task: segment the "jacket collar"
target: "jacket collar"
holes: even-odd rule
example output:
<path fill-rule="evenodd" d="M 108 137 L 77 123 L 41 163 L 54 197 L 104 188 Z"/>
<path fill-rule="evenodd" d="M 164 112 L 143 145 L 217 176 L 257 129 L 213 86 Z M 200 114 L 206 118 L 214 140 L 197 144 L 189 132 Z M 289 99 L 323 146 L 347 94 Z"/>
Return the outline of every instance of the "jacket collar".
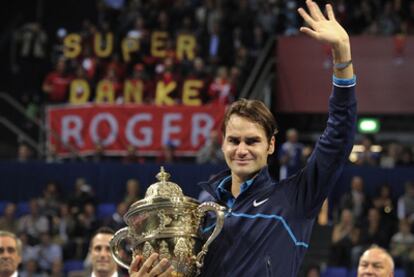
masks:
<path fill-rule="evenodd" d="M 217 188 L 223 179 L 230 175 L 231 175 L 231 171 L 227 169 L 228 170 L 225 170 L 220 172 L 209 180 L 210 181 L 202 182 L 198 183 L 199 186 L 213 196 L 215 200 L 219 200 L 216 191 Z M 268 166 L 264 166 L 258 173 L 253 182 L 246 191 L 247 192 L 257 188 L 264 188 L 273 183 L 273 180 L 269 173 L 268 168 Z"/>

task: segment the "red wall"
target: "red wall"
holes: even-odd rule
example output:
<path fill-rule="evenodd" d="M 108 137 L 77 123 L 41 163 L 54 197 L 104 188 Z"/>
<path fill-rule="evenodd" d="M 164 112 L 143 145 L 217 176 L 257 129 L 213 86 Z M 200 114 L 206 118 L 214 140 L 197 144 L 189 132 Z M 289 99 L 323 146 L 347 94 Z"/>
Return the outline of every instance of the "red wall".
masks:
<path fill-rule="evenodd" d="M 414 114 L 414 37 L 405 37 L 402 42 L 392 37 L 381 37 L 362 36 L 351 38 L 353 59 L 357 80 L 358 113 L 405 114 Z M 325 113 L 327 109 L 327 101 L 331 88 L 332 67 L 329 48 L 307 37 L 300 36 L 298 37 L 282 37 L 278 39 L 277 54 L 277 81 L 276 102 L 277 112 L 296 112 Z M 402 58 L 402 63 L 396 63 L 397 56 Z"/>

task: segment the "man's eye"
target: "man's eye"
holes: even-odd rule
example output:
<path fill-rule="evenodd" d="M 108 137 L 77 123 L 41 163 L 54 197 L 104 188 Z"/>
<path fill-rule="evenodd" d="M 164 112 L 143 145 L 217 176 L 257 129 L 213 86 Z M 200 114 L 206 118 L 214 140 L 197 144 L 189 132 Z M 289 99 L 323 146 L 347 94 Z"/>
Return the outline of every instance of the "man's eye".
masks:
<path fill-rule="evenodd" d="M 253 139 L 247 139 L 246 142 L 247 145 L 252 145 L 258 142 L 259 142 L 259 140 L 255 138 Z"/>

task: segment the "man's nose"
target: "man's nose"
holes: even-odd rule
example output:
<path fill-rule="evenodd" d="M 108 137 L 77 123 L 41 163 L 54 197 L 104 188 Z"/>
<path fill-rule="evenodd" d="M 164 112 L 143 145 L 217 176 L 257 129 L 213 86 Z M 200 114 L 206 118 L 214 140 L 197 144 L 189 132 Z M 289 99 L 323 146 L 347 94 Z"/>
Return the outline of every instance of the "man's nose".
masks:
<path fill-rule="evenodd" d="M 239 143 L 239 144 L 237 148 L 237 152 L 238 154 L 242 154 L 242 155 L 247 153 L 247 145 L 243 142 Z"/>
<path fill-rule="evenodd" d="M 106 256 L 111 255 L 111 252 L 108 250 L 102 250 L 102 252 L 101 250 L 99 254 L 102 256 Z"/>

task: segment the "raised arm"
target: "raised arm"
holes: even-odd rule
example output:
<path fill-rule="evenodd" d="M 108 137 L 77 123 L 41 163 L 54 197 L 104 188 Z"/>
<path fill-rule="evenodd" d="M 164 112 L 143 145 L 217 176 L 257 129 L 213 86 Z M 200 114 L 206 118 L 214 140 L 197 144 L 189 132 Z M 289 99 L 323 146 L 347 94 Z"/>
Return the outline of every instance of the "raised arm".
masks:
<path fill-rule="evenodd" d="M 356 116 L 355 78 L 352 65 L 350 43 L 349 36 L 342 26 L 337 22 L 331 5 L 326 5 L 326 17 L 315 2 L 308 0 L 306 4 L 309 11 L 299 8 L 298 12 L 309 26 L 299 29 L 305 34 L 318 41 L 329 44 L 332 48 L 333 54 L 333 69 L 334 73 L 333 84 L 333 91 L 329 99 L 328 118 L 326 128 L 316 143 L 315 147 L 304 168 L 290 179 L 285 181 L 285 195 L 298 215 L 313 219 L 318 213 L 323 202 L 340 177 L 344 166 L 352 149 L 354 139 Z"/>

